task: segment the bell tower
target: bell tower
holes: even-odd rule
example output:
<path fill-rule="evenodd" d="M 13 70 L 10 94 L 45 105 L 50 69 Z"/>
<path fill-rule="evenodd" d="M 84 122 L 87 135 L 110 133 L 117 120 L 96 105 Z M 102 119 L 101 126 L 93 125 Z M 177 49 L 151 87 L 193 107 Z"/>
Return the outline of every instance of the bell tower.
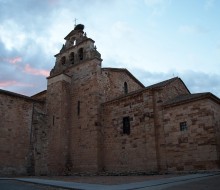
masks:
<path fill-rule="evenodd" d="M 101 59 L 101 55 L 97 50 L 93 40 L 92 39 L 87 37 L 87 34 L 83 31 L 84 29 L 84 25 L 80 24 L 79 24 L 75 26 L 74 30 L 72 30 L 64 39 L 67 41 L 63 45 L 59 53 L 55 55 L 56 59 L 56 62 L 54 67 L 51 71 L 50 75 L 55 75 L 62 72 L 65 72 L 65 70 L 73 66 L 92 59 L 96 58 Z"/>
<path fill-rule="evenodd" d="M 49 134 L 48 147 L 48 170 L 51 175 L 62 175 L 73 172 L 73 173 L 85 171 L 91 172 L 95 172 L 99 171 L 101 167 L 100 164 L 100 121 L 99 121 L 101 101 L 100 85 L 101 65 L 101 54 L 97 51 L 94 40 L 88 38 L 84 31 L 84 25 L 78 24 L 65 38 L 65 43 L 62 47 L 59 53 L 55 55 L 56 60 L 54 68 L 52 69 L 48 78 L 47 95 L 47 113 Z"/>

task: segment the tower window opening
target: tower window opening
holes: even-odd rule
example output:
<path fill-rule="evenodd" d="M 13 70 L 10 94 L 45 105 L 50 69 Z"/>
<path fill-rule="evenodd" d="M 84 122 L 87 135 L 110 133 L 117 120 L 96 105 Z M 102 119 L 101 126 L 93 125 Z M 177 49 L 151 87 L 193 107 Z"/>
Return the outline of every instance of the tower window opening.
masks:
<path fill-rule="evenodd" d="M 71 64 L 74 64 L 74 61 L 75 57 L 74 52 L 71 52 L 70 54 L 70 58 L 69 56 Z"/>
<path fill-rule="evenodd" d="M 127 82 L 124 82 L 124 93 L 127 94 L 128 92 L 128 87 Z"/>
<path fill-rule="evenodd" d="M 70 39 L 70 44 L 73 46 L 77 45 L 76 44 L 76 39 L 74 37 Z"/>
<path fill-rule="evenodd" d="M 64 55 L 61 59 L 61 63 L 63 66 L 66 62 L 66 57 Z"/>
<path fill-rule="evenodd" d="M 83 60 L 83 48 L 80 48 L 78 52 L 79 60 Z"/>

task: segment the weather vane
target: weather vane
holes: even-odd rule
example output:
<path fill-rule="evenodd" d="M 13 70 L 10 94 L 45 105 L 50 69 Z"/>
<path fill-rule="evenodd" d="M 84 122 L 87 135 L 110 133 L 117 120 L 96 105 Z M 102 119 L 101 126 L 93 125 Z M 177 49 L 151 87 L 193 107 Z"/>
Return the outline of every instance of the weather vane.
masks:
<path fill-rule="evenodd" d="M 74 26 L 76 26 L 76 21 L 79 20 L 75 18 L 74 20 L 75 24 Z"/>

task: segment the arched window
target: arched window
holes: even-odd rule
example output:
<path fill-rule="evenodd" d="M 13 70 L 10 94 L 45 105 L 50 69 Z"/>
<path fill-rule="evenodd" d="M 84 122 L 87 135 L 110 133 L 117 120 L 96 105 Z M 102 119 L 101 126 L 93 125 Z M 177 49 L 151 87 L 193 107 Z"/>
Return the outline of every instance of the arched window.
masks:
<path fill-rule="evenodd" d="M 124 93 L 127 94 L 128 92 L 128 87 L 127 82 L 124 82 Z"/>
<path fill-rule="evenodd" d="M 66 62 L 66 57 L 64 55 L 61 59 L 61 61 L 60 61 L 63 66 Z"/>
<path fill-rule="evenodd" d="M 71 65 L 72 64 L 74 64 L 75 57 L 74 52 L 71 52 L 69 57 Z"/>
<path fill-rule="evenodd" d="M 83 48 L 80 48 L 78 52 L 79 60 L 83 60 Z"/>

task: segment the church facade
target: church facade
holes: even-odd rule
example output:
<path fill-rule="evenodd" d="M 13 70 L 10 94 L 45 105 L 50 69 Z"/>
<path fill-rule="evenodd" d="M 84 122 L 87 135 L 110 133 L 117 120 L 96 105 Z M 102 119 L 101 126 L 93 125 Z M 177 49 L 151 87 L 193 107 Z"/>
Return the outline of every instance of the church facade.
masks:
<path fill-rule="evenodd" d="M 79 24 L 65 38 L 65 43 L 59 53 L 55 55 L 56 59 L 55 65 L 47 79 L 47 90 L 30 97 L 3 90 L 0 91 L 0 175 L 69 175 L 77 173 L 145 173 L 207 170 L 220 169 L 220 99 L 211 93 L 202 93 L 192 94 L 181 79 L 177 77 L 146 87 L 131 74 L 127 69 L 111 68 L 102 68 L 102 59 L 92 39 L 87 37 L 83 25 Z"/>

